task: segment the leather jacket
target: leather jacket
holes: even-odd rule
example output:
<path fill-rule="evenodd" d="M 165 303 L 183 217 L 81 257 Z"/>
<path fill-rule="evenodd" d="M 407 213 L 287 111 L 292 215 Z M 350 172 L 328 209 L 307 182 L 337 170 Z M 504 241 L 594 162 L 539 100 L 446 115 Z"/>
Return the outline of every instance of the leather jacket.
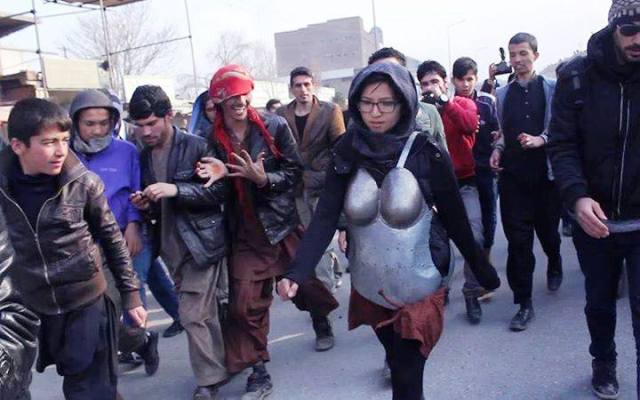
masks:
<path fill-rule="evenodd" d="M 28 398 L 28 389 L 31 379 L 31 368 L 36 355 L 37 343 L 37 336 L 40 323 L 36 315 L 24 306 L 16 287 L 12 283 L 9 272 L 14 256 L 2 211 L 0 209 L 0 313 L 1 317 L 0 330 L 0 400 L 11 400 L 23 398 Z"/>
<path fill-rule="evenodd" d="M 180 237 L 198 266 L 205 268 L 215 265 L 227 253 L 226 226 L 222 209 L 222 205 L 227 197 L 229 189 L 226 180 L 220 180 L 208 188 L 203 187 L 205 182 L 196 175 L 195 166 L 202 157 L 209 156 L 220 158 L 208 148 L 207 143 L 203 138 L 194 135 L 182 133 L 175 126 L 168 162 L 167 183 L 175 184 L 177 188 L 177 195 L 169 201 L 176 218 L 176 228 Z M 146 187 L 157 182 L 153 168 L 152 151 L 151 147 L 145 147 L 141 153 L 142 179 L 142 186 Z M 153 225 L 153 236 L 154 254 L 159 254 L 161 229 L 160 222 L 160 205 L 156 202 L 147 217 L 157 222 Z"/>
<path fill-rule="evenodd" d="M 142 305 L 139 294 L 139 286 L 123 236 L 104 196 L 104 185 L 98 176 L 87 170 L 73 153 L 69 152 L 58 178 L 58 190 L 55 196 L 45 201 L 40 210 L 37 224 L 32 228 L 25 213 L 11 195 L 7 176 L 13 164 L 18 162 L 15 153 L 9 148 L 0 153 L 0 204 L 4 209 L 10 236 L 16 255 L 16 262 L 21 266 L 12 271 L 12 275 L 27 305 L 38 313 L 49 315 L 55 315 L 78 309 L 93 302 L 105 292 L 107 284 L 102 270 L 103 265 L 100 247 L 104 250 L 108 265 L 112 271 L 123 300 L 123 308 L 129 309 Z"/>
<path fill-rule="evenodd" d="M 260 114 L 268 131 L 274 139 L 274 144 L 281 154 L 281 158 L 277 158 L 271 152 L 257 126 L 252 125 L 246 140 L 249 144 L 249 153 L 254 161 L 260 153 L 264 153 L 264 166 L 268 181 L 267 185 L 261 188 L 254 184 L 250 183 L 252 203 L 256 214 L 270 243 L 275 245 L 290 234 L 300 223 L 295 202 L 295 188 L 301 183 L 303 167 L 292 133 L 285 119 L 277 115 Z M 213 143 L 224 162 L 228 162 L 226 155 L 219 143 Z M 231 204 L 229 209 L 235 205 Z"/>

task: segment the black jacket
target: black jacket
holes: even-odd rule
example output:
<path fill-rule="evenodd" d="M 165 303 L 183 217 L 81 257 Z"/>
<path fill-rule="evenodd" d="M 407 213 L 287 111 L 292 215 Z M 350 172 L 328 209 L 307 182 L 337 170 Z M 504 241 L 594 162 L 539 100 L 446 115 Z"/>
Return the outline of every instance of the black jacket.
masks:
<path fill-rule="evenodd" d="M 0 210 L 0 347 L 0 400 L 13 400 L 21 397 L 28 389 L 31 378 L 31 368 L 35 358 L 37 346 L 36 342 L 39 326 L 39 321 L 36 315 L 27 309 L 23 304 L 16 287 L 12 283 L 9 273 L 10 268 L 20 268 L 20 265 L 12 265 L 14 253 L 10 243 L 7 229 L 2 211 Z"/>
<path fill-rule="evenodd" d="M 228 187 L 225 180 L 220 180 L 208 188 L 203 187 L 205 182 L 197 176 L 195 170 L 196 164 L 202 157 L 209 156 L 219 157 L 208 149 L 207 142 L 202 138 L 189 134 L 182 133 L 174 127 L 174 132 L 168 161 L 167 182 L 177 185 L 177 196 L 168 201 L 176 216 L 176 229 L 197 265 L 204 268 L 214 265 L 218 261 L 225 255 L 227 250 L 226 229 L 222 209 L 222 205 L 228 195 Z M 142 186 L 146 187 L 157 182 L 153 168 L 151 147 L 145 147 L 141 153 Z M 151 220 L 155 220 L 153 235 L 154 254 L 158 255 L 160 247 L 160 204 L 156 202 L 148 216 Z"/>
<path fill-rule="evenodd" d="M 32 227 L 23 211 L 10 194 L 7 176 L 17 158 L 11 149 L 7 148 L 0 155 L 0 204 L 4 210 L 11 240 L 16 254 L 16 262 L 20 267 L 12 270 L 12 276 L 29 307 L 42 314 L 53 315 L 78 309 L 93 302 L 103 294 L 107 285 L 102 269 L 103 265 L 100 247 L 104 249 L 108 265 L 116 280 L 116 284 L 123 300 L 123 307 L 129 309 L 142 305 L 139 295 L 139 286 L 123 236 L 104 195 L 104 185 L 98 176 L 87 170 L 73 153 L 69 152 L 59 176 L 57 194 L 45 202 L 41 208 L 37 226 Z"/>
<path fill-rule="evenodd" d="M 567 63 L 560 71 L 553 107 L 553 116 L 549 129 L 549 143 L 548 150 L 554 174 L 563 199 L 571 210 L 580 197 L 590 197 L 599 202 L 609 219 L 625 219 L 640 218 L 640 108 L 640 67 L 633 65 L 619 66 L 615 56 L 612 29 L 608 27 L 592 36 L 589 42 L 587 56 L 577 57 Z"/>
<path fill-rule="evenodd" d="M 491 266 L 474 240 L 449 156 L 446 152 L 429 140 L 425 133 L 416 137 L 405 166 L 416 178 L 427 204 L 438 209 L 431 225 L 436 225 L 430 245 L 436 265 L 442 275 L 447 276 L 449 266 L 447 262 L 437 262 L 436 257 L 446 261 L 446 254 L 442 255 L 440 249 L 448 249 L 448 239 L 451 238 L 469 264 L 482 286 L 488 289 L 497 288 L 500 283 L 495 270 Z M 312 222 L 304 236 L 291 267 L 285 276 L 301 284 L 311 277 L 314 268 L 332 239 L 338 223 L 349 183 L 359 167 L 359 161 L 348 148 L 349 131 L 335 147 L 333 161 L 327 173 L 325 189 L 320 198 Z M 441 234 L 442 227 L 446 230 L 445 235 Z"/>
<path fill-rule="evenodd" d="M 303 167 L 292 133 L 284 118 L 266 113 L 261 116 L 268 131 L 274 139 L 274 144 L 281 154 L 281 158 L 276 158 L 271 152 L 257 126 L 252 125 L 248 136 L 249 152 L 254 161 L 262 151 L 265 155 L 264 166 L 268 181 L 268 184 L 261 188 L 254 184 L 250 184 L 251 190 L 251 200 L 260 221 L 271 244 L 276 244 L 289 235 L 300 223 L 295 202 L 295 188 L 301 183 Z M 224 162 L 229 162 L 219 143 L 213 143 Z M 226 209 L 230 211 L 235 205 L 231 205 Z"/>

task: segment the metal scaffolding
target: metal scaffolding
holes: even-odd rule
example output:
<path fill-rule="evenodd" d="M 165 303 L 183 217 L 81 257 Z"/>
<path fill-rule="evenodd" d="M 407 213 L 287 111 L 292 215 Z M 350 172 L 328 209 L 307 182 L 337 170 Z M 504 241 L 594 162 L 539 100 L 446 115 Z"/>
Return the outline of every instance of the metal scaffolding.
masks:
<path fill-rule="evenodd" d="M 71 7 L 82 10 L 38 17 L 35 0 L 31 0 L 32 10 L 6 16 L 0 15 L 0 37 L 4 36 L 32 25 L 35 29 L 36 48 L 35 52 L 38 56 L 41 68 L 43 88 L 47 91 L 47 83 L 45 65 L 43 58 L 44 52 L 41 47 L 39 26 L 39 19 L 96 11 L 100 11 L 105 41 L 105 47 L 104 52 L 110 85 L 115 88 L 112 58 L 114 55 L 166 43 L 182 40 L 189 40 L 192 60 L 194 86 L 197 90 L 197 80 L 195 56 L 189 12 L 188 1 L 184 0 L 188 35 L 158 42 L 150 43 L 116 51 L 112 50 L 107 13 L 107 9 L 146 0 L 44 0 L 48 3 Z M 21 16 L 31 14 L 32 19 L 26 19 Z"/>

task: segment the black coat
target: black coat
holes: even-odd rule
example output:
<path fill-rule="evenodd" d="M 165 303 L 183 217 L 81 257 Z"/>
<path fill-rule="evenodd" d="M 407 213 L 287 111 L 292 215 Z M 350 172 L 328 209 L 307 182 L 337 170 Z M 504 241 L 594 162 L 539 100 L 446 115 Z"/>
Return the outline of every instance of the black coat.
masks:
<path fill-rule="evenodd" d="M 557 184 L 566 206 L 572 209 L 579 198 L 590 197 L 599 202 L 609 219 L 625 219 L 640 218 L 640 127 L 640 67 L 628 66 L 628 70 L 621 73 L 622 68 L 616 65 L 612 29 L 608 27 L 592 36 L 589 42 L 587 55 L 570 60 L 560 71 L 552 108 L 552 118 L 549 130 L 548 152 Z"/>
<path fill-rule="evenodd" d="M 13 259 L 13 252 L 3 214 L 0 209 L 0 312 L 2 319 L 0 326 L 0 400 L 11 400 L 20 398 L 22 393 L 28 391 L 28 387 L 31 380 L 31 368 L 35 359 L 37 346 L 36 342 L 39 326 L 39 321 L 36 315 L 30 311 L 23 305 L 18 292 L 11 280 L 9 272 Z M 20 264 L 12 268 L 21 268 Z"/>
<path fill-rule="evenodd" d="M 301 183 L 303 167 L 292 133 L 284 118 L 276 115 L 264 114 L 261 116 L 267 129 L 274 140 L 274 144 L 281 154 L 279 159 L 272 153 L 257 126 L 251 125 L 250 131 L 247 137 L 251 158 L 255 161 L 260 153 L 264 153 L 264 166 L 268 181 L 268 184 L 261 188 L 250 182 L 250 195 L 254 210 L 262 226 L 269 241 L 272 245 L 276 244 L 286 237 L 300 224 L 295 201 L 295 188 Z M 214 143 L 220 159 L 228 163 L 226 155 L 219 143 Z M 230 211 L 236 204 L 230 204 L 226 211 Z M 238 221 L 234 222 L 230 226 L 235 226 Z"/>
<path fill-rule="evenodd" d="M 177 188 L 177 195 L 168 201 L 176 217 L 176 229 L 197 265 L 203 268 L 211 266 L 225 256 L 227 248 L 226 228 L 222 209 L 222 205 L 227 198 L 229 190 L 226 180 L 219 180 L 208 188 L 204 188 L 205 181 L 198 177 L 195 170 L 197 162 L 203 157 L 207 156 L 220 157 L 208 148 L 207 143 L 204 139 L 190 134 L 184 134 L 174 127 L 174 132 L 168 161 L 167 182 L 175 184 Z M 141 153 L 142 182 L 143 188 L 157 182 L 153 169 L 152 154 L 151 148 L 147 147 Z M 156 203 L 147 217 L 155 221 L 153 232 L 154 254 L 159 254 L 160 243 L 161 221 L 159 203 Z"/>

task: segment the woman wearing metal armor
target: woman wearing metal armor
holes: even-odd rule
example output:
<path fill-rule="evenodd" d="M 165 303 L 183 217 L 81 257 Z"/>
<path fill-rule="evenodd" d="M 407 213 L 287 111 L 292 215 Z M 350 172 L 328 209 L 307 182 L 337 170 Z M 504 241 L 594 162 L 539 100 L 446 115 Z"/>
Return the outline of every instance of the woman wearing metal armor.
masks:
<path fill-rule="evenodd" d="M 362 325 L 371 326 L 385 350 L 392 377 L 393 399 L 418 400 L 423 398 L 423 372 L 426 359 L 442 333 L 444 300 L 443 278 L 449 275 L 449 237 L 454 241 L 483 287 L 492 290 L 498 287 L 500 282 L 496 272 L 475 244 L 448 155 L 422 133 L 414 131 L 414 122 L 418 107 L 415 81 L 408 70 L 396 64 L 379 63 L 368 66 L 355 77 L 349 92 L 349 108 L 354 120 L 334 150 L 333 162 L 328 171 L 324 190 L 309 228 L 288 271 L 278 285 L 280 296 L 286 300 L 294 296 L 299 286 L 313 274 L 313 270 L 334 235 L 342 212 L 346 215 L 349 263 L 352 275 L 352 289 L 349 312 L 349 329 Z"/>

